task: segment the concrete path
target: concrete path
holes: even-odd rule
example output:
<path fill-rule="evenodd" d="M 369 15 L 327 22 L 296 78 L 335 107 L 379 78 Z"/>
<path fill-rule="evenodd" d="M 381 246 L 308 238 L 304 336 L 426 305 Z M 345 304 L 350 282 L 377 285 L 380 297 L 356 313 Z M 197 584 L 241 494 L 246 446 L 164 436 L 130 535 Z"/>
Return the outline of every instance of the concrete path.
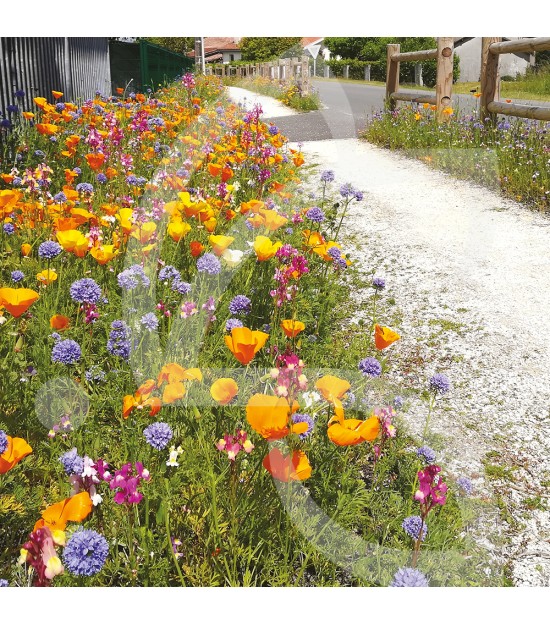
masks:
<path fill-rule="evenodd" d="M 432 417 L 433 447 L 437 449 L 439 459 L 451 475 L 472 478 L 476 495 L 485 501 L 483 518 L 474 530 L 477 540 L 491 552 L 497 566 L 509 565 L 515 585 L 550 585 L 550 339 L 550 220 L 490 191 L 427 167 L 422 163 L 354 139 L 303 142 L 301 150 L 322 169 L 334 170 L 338 184 L 349 182 L 365 193 L 364 203 L 353 203 L 342 232 L 356 266 L 366 277 L 373 272 L 386 278 L 387 289 L 383 297 L 385 324 L 396 328 L 403 338 L 390 349 L 387 379 L 406 399 L 405 419 L 410 430 L 421 434 L 428 410 L 419 395 L 434 372 L 446 373 L 454 389 L 439 401 Z M 356 306 L 353 319 L 363 318 L 372 289 L 353 289 Z"/>

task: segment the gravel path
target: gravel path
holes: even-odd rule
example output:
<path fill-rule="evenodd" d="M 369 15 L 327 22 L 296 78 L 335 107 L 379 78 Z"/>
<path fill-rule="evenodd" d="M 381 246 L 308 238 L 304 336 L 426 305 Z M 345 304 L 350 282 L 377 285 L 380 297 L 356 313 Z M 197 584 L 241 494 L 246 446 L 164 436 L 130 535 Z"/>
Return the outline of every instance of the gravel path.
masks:
<path fill-rule="evenodd" d="M 534 586 L 550 585 L 550 442 L 550 220 L 469 182 L 459 181 L 418 162 L 353 139 L 305 142 L 301 149 L 322 169 L 333 169 L 339 182 L 350 182 L 366 194 L 364 203 L 352 203 L 343 230 L 356 264 L 366 277 L 374 270 L 387 281 L 383 299 L 384 323 L 397 329 L 403 338 L 390 348 L 388 378 L 406 398 L 406 417 L 410 430 L 421 434 L 428 410 L 420 395 L 430 376 L 439 371 L 451 378 L 453 390 L 439 401 L 431 418 L 431 445 L 438 450 L 438 458 L 451 475 L 471 477 L 477 495 L 485 504 L 480 522 L 471 529 L 479 543 L 490 551 L 499 570 L 504 566 L 515 585 Z M 356 320 L 366 317 L 365 304 L 370 300 L 372 288 L 354 289 Z M 266 117 L 281 115 L 267 97 L 260 96 Z"/>

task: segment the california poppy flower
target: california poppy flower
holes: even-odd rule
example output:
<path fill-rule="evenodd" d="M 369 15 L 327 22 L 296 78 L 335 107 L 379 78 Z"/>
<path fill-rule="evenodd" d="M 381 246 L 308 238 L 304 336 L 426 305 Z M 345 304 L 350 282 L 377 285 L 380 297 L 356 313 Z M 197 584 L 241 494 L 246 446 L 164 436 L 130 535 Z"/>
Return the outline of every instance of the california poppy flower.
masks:
<path fill-rule="evenodd" d="M 19 191 L 17 191 L 10 189 L 0 190 L 0 206 L 1 212 L 5 213 L 9 213 L 21 198 L 23 194 Z"/>
<path fill-rule="evenodd" d="M 7 447 L 4 452 L 0 456 L 0 474 L 4 474 L 15 466 L 21 460 L 32 452 L 32 449 L 24 439 L 20 438 L 13 438 L 7 435 L 7 440 L 8 442 Z"/>
<path fill-rule="evenodd" d="M 29 256 L 32 250 L 32 246 L 30 245 L 31 244 L 25 243 L 21 245 L 21 252 L 22 256 L 27 257 Z"/>
<path fill-rule="evenodd" d="M 167 233 L 175 242 L 179 242 L 191 229 L 191 226 L 186 222 L 180 219 L 174 219 L 176 220 L 171 220 L 167 228 Z"/>
<path fill-rule="evenodd" d="M 208 240 L 212 247 L 213 252 L 218 256 L 219 256 L 234 242 L 235 238 L 223 235 L 210 235 Z"/>
<path fill-rule="evenodd" d="M 77 257 L 82 258 L 87 254 L 90 242 L 88 238 L 83 235 L 79 230 L 65 230 L 67 231 L 56 232 L 56 238 L 65 251 L 74 253 Z"/>
<path fill-rule="evenodd" d="M 248 422 L 254 430 L 264 438 L 268 440 L 276 440 L 285 437 L 290 433 L 299 434 L 306 432 L 308 428 L 308 424 L 304 422 L 289 425 L 289 418 L 291 413 L 299 407 L 296 403 L 291 408 L 286 398 L 260 394 L 255 394 L 249 400 L 246 407 L 246 417 Z"/>
<path fill-rule="evenodd" d="M 42 513 L 42 517 L 34 526 L 34 531 L 40 527 L 46 526 L 52 530 L 59 530 L 63 531 L 69 521 L 76 522 L 81 522 L 90 514 L 93 504 L 89 494 L 86 490 L 50 506 Z"/>
<path fill-rule="evenodd" d="M 260 235 L 255 238 L 254 244 L 254 248 L 258 261 L 265 261 L 270 259 L 274 257 L 277 251 L 283 244 L 279 241 L 273 243 L 269 238 L 265 236 Z"/>
<path fill-rule="evenodd" d="M 220 378 L 213 383 L 210 388 L 210 394 L 215 401 L 222 405 L 226 405 L 230 403 L 238 393 L 238 384 L 231 378 Z"/>
<path fill-rule="evenodd" d="M 186 392 L 183 382 L 170 382 L 165 386 L 162 399 L 163 403 L 168 404 L 173 403 L 181 399 L 185 396 Z"/>
<path fill-rule="evenodd" d="M 40 124 L 36 124 L 36 128 L 40 134 L 51 136 L 57 133 L 59 129 L 59 126 L 52 124 L 42 123 L 38 123 Z"/>
<path fill-rule="evenodd" d="M 60 98 L 64 95 L 63 92 L 52 90 L 52 92 L 51 92 L 53 96 L 56 100 Z"/>
<path fill-rule="evenodd" d="M 218 164 L 213 163 L 209 163 L 208 166 L 208 170 L 211 176 L 216 177 L 222 172 L 223 166 Z"/>
<path fill-rule="evenodd" d="M 101 153 L 92 153 L 84 155 L 88 164 L 93 171 L 98 171 L 102 167 L 104 163 L 106 158 L 105 154 Z"/>
<path fill-rule="evenodd" d="M 201 255 L 205 248 L 199 241 L 192 241 L 190 244 L 190 252 L 193 257 L 197 257 Z"/>
<path fill-rule="evenodd" d="M 33 303 L 39 299 L 39 294 L 35 291 L 31 289 L 5 287 L 0 289 L 0 305 L 3 305 L 13 317 L 19 317 L 26 312 Z"/>
<path fill-rule="evenodd" d="M 114 258 L 119 252 L 114 249 L 114 245 L 106 245 L 102 246 L 92 247 L 90 250 L 90 254 L 100 265 L 104 265 Z"/>
<path fill-rule="evenodd" d="M 193 368 L 187 369 L 176 363 L 170 363 L 163 366 L 157 378 L 157 385 L 160 386 L 164 382 L 172 383 L 177 382 L 181 382 L 185 380 L 195 380 L 202 381 L 203 377 L 199 368 Z"/>
<path fill-rule="evenodd" d="M 40 272 L 36 275 L 37 280 L 46 286 L 57 280 L 58 275 L 53 269 L 47 269 Z"/>
<path fill-rule="evenodd" d="M 50 327 L 55 330 L 62 330 L 67 329 L 70 323 L 70 319 L 63 315 L 57 314 L 50 317 Z"/>
<path fill-rule="evenodd" d="M 231 336 L 224 336 L 224 340 L 228 348 L 239 362 L 244 365 L 249 364 L 256 354 L 265 344 L 270 335 L 261 331 L 252 331 L 248 328 L 244 327 L 232 328 Z"/>
<path fill-rule="evenodd" d="M 265 469 L 269 471 L 272 476 L 279 481 L 286 483 L 290 481 L 300 481 L 308 479 L 311 475 L 312 469 L 307 457 L 304 452 L 297 450 L 285 457 L 279 449 L 273 448 L 265 457 L 262 463 Z"/>
<path fill-rule="evenodd" d="M 328 427 L 327 434 L 330 440 L 339 446 L 347 446 L 356 445 L 365 441 L 372 441 L 376 439 L 380 431 L 380 425 L 377 417 L 373 416 L 363 421 L 356 419 L 344 419 L 343 410 L 328 422 Z"/>
<path fill-rule="evenodd" d="M 400 335 L 389 328 L 376 324 L 374 337 L 375 341 L 375 345 L 378 350 L 382 350 L 390 346 L 394 342 L 400 339 Z"/>
<path fill-rule="evenodd" d="M 135 409 L 139 409 L 150 408 L 149 416 L 153 416 L 157 414 L 162 407 L 162 400 L 158 397 L 149 395 L 151 393 L 141 393 L 139 389 L 134 395 L 126 395 L 123 399 L 123 407 L 122 414 L 124 419 L 127 419 L 131 412 Z"/>
<path fill-rule="evenodd" d="M 305 325 L 303 322 L 296 320 L 283 320 L 281 323 L 281 327 L 288 338 L 293 338 L 297 336 L 301 332 L 305 329 Z"/>
<path fill-rule="evenodd" d="M 332 403 L 336 400 L 341 399 L 344 394 L 350 389 L 351 384 L 347 381 L 331 375 L 325 375 L 315 382 L 315 386 L 320 392 L 324 399 Z"/>

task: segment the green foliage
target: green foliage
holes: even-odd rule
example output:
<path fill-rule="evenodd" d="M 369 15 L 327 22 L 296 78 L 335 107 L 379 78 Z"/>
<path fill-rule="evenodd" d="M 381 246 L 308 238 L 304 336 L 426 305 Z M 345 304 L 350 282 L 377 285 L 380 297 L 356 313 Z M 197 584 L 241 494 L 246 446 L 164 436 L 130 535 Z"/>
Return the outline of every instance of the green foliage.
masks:
<path fill-rule="evenodd" d="M 194 49 L 194 37 L 144 37 L 145 40 L 174 52 L 185 55 L 186 54 Z"/>
<path fill-rule="evenodd" d="M 288 58 L 288 56 L 296 56 L 295 52 L 301 40 L 301 37 L 245 37 L 240 41 L 240 46 L 242 53 L 242 60 L 255 62 L 262 61 L 268 61 L 277 58 Z"/>

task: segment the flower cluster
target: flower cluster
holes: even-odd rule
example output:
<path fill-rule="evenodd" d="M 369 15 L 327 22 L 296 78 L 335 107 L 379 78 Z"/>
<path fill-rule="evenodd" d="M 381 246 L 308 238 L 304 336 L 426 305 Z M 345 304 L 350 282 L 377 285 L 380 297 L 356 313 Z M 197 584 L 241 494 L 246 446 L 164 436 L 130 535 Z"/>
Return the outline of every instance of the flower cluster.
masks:
<path fill-rule="evenodd" d="M 142 462 L 136 462 L 135 465 L 128 463 L 124 465 L 118 470 L 117 469 L 109 481 L 109 486 L 111 490 L 116 490 L 114 498 L 114 502 L 118 504 L 137 504 L 142 500 L 143 495 L 138 489 L 142 481 L 146 482 L 150 480 L 150 475 L 148 470 L 144 468 Z"/>
<path fill-rule="evenodd" d="M 236 430 L 235 434 L 230 434 L 226 433 L 223 438 L 219 440 L 216 444 L 217 449 L 226 453 L 228 458 L 231 462 L 235 461 L 239 453 L 243 450 L 246 454 L 250 454 L 253 451 L 254 447 L 245 430 L 240 430 Z"/>
<path fill-rule="evenodd" d="M 438 477 L 442 467 L 435 465 L 429 465 L 422 470 L 418 472 L 419 487 L 414 496 L 414 499 L 419 502 L 423 513 L 424 518 L 430 510 L 437 505 L 444 505 L 446 501 L 447 485 Z"/>
<path fill-rule="evenodd" d="M 120 357 L 125 360 L 129 360 L 131 351 L 131 331 L 128 325 L 122 320 L 114 320 L 111 325 L 111 330 L 107 344 L 107 349 L 112 355 Z"/>

